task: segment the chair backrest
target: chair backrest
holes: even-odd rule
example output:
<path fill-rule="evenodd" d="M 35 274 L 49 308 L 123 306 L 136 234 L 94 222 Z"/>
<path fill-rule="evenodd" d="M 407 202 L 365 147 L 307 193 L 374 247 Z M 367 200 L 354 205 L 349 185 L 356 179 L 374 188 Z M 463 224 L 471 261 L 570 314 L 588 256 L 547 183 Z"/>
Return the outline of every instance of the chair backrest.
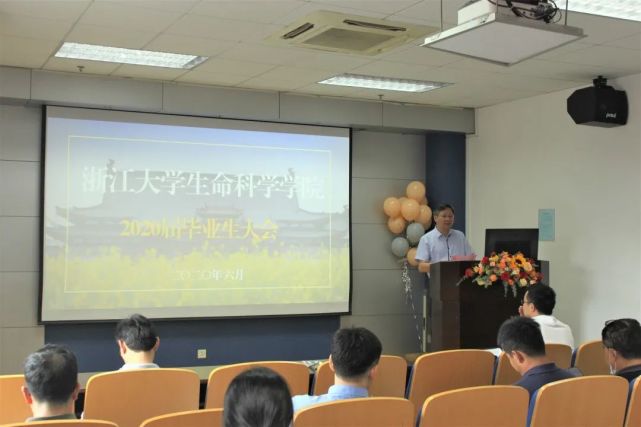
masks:
<path fill-rule="evenodd" d="M 382 355 L 379 362 L 376 373 L 369 389 L 369 397 L 405 397 L 407 372 L 407 362 L 403 357 L 391 355 Z M 334 374 L 329 366 L 329 362 L 323 362 L 318 367 L 316 372 L 312 394 L 319 395 L 327 393 L 330 386 L 334 384 Z"/>
<path fill-rule="evenodd" d="M 500 355 L 498 360 L 494 384 L 499 385 L 508 385 L 513 384 L 519 380 L 521 376 L 510 364 L 506 353 L 502 352 Z M 545 344 L 546 356 L 557 365 L 560 369 L 566 369 L 570 368 L 572 356 L 572 348 L 563 344 Z"/>
<path fill-rule="evenodd" d="M 291 395 L 308 394 L 310 373 L 309 368 L 301 362 L 275 361 L 259 361 L 222 366 L 214 369 L 210 374 L 208 379 L 205 408 L 211 409 L 223 407 L 225 393 L 230 383 L 238 374 L 252 368 L 261 366 L 269 368 L 273 370 L 283 377 L 288 384 Z"/>
<path fill-rule="evenodd" d="M 579 369 L 583 375 L 605 375 L 609 374 L 609 369 L 605 357 L 603 349 L 604 348 L 601 340 L 594 340 L 581 344 L 576 351 L 575 360 L 573 366 Z"/>
<path fill-rule="evenodd" d="M 495 358 L 492 353 L 484 350 L 449 350 L 425 354 L 417 358 L 413 366 L 409 389 L 408 398 L 413 404 L 417 415 L 426 399 L 437 393 L 462 388 L 487 385 L 491 385 Z"/>
<path fill-rule="evenodd" d="M 569 379 L 547 384 L 540 388 L 535 399 L 530 427 L 565 427 L 570 426 L 593 427 L 617 427 L 623 425 L 628 389 L 628 382 L 623 378 L 609 375 L 607 376 L 588 376 Z"/>
<path fill-rule="evenodd" d="M 641 426 L 641 377 L 638 377 L 634 382 L 630 383 L 630 387 L 631 391 L 629 395 L 629 401 L 628 405 L 626 418 L 624 427 L 636 427 Z"/>
<path fill-rule="evenodd" d="M 177 369 L 157 368 L 103 373 L 92 376 L 88 381 L 86 387 L 84 406 L 84 418 L 108 420 L 114 422 L 121 427 L 138 427 L 145 420 L 160 415 L 177 412 L 198 409 L 200 380 L 197 374 L 193 371 L 185 369 Z"/>
<path fill-rule="evenodd" d="M 24 375 L 0 375 L 0 424 L 5 424 L 15 422 L 21 422 L 32 416 L 31 410 L 25 401 L 20 388 L 25 384 Z"/>
<path fill-rule="evenodd" d="M 528 392 L 524 388 L 515 386 L 481 386 L 444 392 L 433 395 L 426 400 L 422 408 L 419 427 L 483 426 L 504 427 L 525 426 L 529 397 Z"/>
<path fill-rule="evenodd" d="M 96 420 L 53 420 L 49 421 L 40 421 L 16 423 L 1 426 L 4 427 L 45 427 L 49 426 L 54 427 L 118 427 L 118 425 L 112 422 Z"/>
<path fill-rule="evenodd" d="M 573 350 L 570 346 L 563 344 L 556 344 L 550 343 L 545 345 L 546 356 L 557 365 L 560 369 L 567 369 L 571 367 L 572 352 Z"/>
<path fill-rule="evenodd" d="M 503 352 L 499 355 L 498 359 L 495 377 L 494 384 L 499 385 L 510 385 L 515 383 L 522 377 L 511 365 L 507 356 L 507 353 Z"/>
<path fill-rule="evenodd" d="M 143 422 L 140 427 L 222 427 L 223 423 L 223 408 L 207 409 L 187 411 L 163 415 L 151 418 Z"/>
<path fill-rule="evenodd" d="M 414 427 L 414 409 L 412 403 L 406 399 L 390 397 L 370 397 L 366 398 L 339 400 L 310 406 L 297 411 L 294 416 L 294 427 L 317 427 L 321 426 L 344 427 L 364 426 L 371 427 Z"/>

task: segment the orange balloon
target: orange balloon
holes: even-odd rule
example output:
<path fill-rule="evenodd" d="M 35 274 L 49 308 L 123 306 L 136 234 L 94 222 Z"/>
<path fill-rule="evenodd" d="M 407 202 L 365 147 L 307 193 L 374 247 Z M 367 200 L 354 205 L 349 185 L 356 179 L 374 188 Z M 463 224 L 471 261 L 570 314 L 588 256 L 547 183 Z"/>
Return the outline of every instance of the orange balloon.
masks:
<path fill-rule="evenodd" d="M 432 219 L 432 211 L 430 207 L 426 205 L 422 205 L 420 206 L 419 207 L 419 213 L 417 218 L 416 221 L 422 225 L 426 228 L 427 228 L 431 225 Z"/>
<path fill-rule="evenodd" d="M 418 203 L 421 205 L 428 205 L 427 200 L 428 199 L 424 196 L 422 200 Z"/>
<path fill-rule="evenodd" d="M 399 234 L 403 232 L 405 230 L 406 222 L 401 216 L 400 216 L 393 218 L 389 218 L 388 223 L 388 228 L 391 232 L 395 234 Z"/>
<path fill-rule="evenodd" d="M 424 197 L 426 192 L 425 185 L 419 181 L 413 181 L 408 184 L 406 189 L 406 193 L 408 198 L 416 200 L 417 202 L 421 202 Z"/>
<path fill-rule="evenodd" d="M 386 214 L 391 217 L 397 217 L 400 215 L 401 207 L 400 201 L 394 197 L 389 197 L 384 200 L 383 209 Z"/>
<path fill-rule="evenodd" d="M 413 199 L 405 199 L 401 204 L 401 213 L 404 218 L 409 221 L 413 221 L 418 217 L 419 213 L 419 205 L 417 201 Z"/>
<path fill-rule="evenodd" d="M 415 259 L 417 248 L 410 248 L 407 253 L 406 256 L 409 264 L 414 267 L 418 266 L 419 262 Z"/>

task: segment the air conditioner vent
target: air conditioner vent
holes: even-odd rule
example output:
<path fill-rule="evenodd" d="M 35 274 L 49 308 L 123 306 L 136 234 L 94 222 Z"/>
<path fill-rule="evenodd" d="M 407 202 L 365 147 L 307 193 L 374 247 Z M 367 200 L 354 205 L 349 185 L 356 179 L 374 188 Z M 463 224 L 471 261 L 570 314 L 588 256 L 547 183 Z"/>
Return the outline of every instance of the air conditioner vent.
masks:
<path fill-rule="evenodd" d="M 314 27 L 314 25 L 308 22 L 304 24 L 287 33 L 282 36 L 283 39 L 291 39 L 296 37 L 308 31 Z"/>
<path fill-rule="evenodd" d="M 359 21 L 348 19 L 343 21 L 345 24 L 362 27 L 367 28 L 371 28 L 388 31 L 406 31 L 407 29 L 403 27 L 386 25 L 378 24 L 370 22 Z"/>
<path fill-rule="evenodd" d="M 360 16 L 350 16 L 339 13 L 326 11 L 316 11 L 304 17 L 271 36 L 266 40 L 276 44 L 323 50 L 327 51 L 366 55 L 375 55 L 410 41 L 438 31 L 438 28 L 418 25 L 413 25 Z"/>

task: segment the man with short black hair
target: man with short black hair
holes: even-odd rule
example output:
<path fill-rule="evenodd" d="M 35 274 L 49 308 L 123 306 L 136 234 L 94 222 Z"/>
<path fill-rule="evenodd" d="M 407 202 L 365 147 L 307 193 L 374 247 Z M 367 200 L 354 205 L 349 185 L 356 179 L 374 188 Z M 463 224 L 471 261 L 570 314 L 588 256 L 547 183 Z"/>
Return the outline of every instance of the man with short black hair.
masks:
<path fill-rule="evenodd" d="M 60 345 L 48 344 L 26 357 L 24 366 L 25 386 L 21 387 L 25 401 L 31 408 L 33 416 L 26 421 L 37 421 L 71 419 L 76 419 L 74 412 L 74 403 L 78 396 L 79 391 L 77 359 L 69 349 Z"/>
<path fill-rule="evenodd" d="M 454 208 L 448 204 L 442 204 L 433 211 L 433 216 L 435 228 L 429 232 L 423 235 L 419 241 L 415 258 L 419 263 L 419 270 L 423 272 L 429 272 L 430 264 L 435 262 L 466 259 L 474 259 L 476 256 L 473 251 L 464 234 L 460 231 L 452 229 L 454 222 Z"/>
<path fill-rule="evenodd" d="M 505 321 L 500 327 L 497 339 L 499 347 L 506 353 L 512 367 L 523 376 L 515 385 L 528 389 L 530 396 L 543 385 L 552 382 L 575 377 L 572 373 L 559 368 L 546 357 L 545 346 L 539 324 L 530 318 L 524 317 L 515 317 Z"/>
<path fill-rule="evenodd" d="M 128 318 L 121 320 L 116 327 L 115 338 L 118 344 L 120 355 L 125 363 L 119 370 L 155 368 L 160 368 L 154 361 L 156 352 L 159 346 L 160 340 L 156 333 L 154 326 L 146 317 L 139 314 L 134 314 Z"/>
<path fill-rule="evenodd" d="M 641 375 L 641 326 L 636 319 L 617 319 L 619 320 L 608 321 L 602 331 L 602 339 L 605 350 L 607 363 L 612 373 L 625 378 L 631 382 Z"/>
<path fill-rule="evenodd" d="M 542 283 L 538 283 L 529 287 L 524 296 L 522 304 L 519 308 L 519 315 L 531 318 L 539 324 L 545 344 L 563 344 L 574 348 L 574 338 L 570 327 L 556 318 L 552 314 L 556 304 L 556 292 L 550 287 Z"/>
<path fill-rule="evenodd" d="M 329 357 L 329 365 L 334 374 L 334 385 L 329 388 L 328 393 L 320 396 L 299 395 L 292 398 L 295 411 L 310 405 L 337 400 L 365 397 L 368 397 L 368 389 L 375 374 L 382 351 L 381 341 L 370 331 L 364 328 L 345 328 L 339 330 L 334 334 L 331 346 L 331 353 Z"/>

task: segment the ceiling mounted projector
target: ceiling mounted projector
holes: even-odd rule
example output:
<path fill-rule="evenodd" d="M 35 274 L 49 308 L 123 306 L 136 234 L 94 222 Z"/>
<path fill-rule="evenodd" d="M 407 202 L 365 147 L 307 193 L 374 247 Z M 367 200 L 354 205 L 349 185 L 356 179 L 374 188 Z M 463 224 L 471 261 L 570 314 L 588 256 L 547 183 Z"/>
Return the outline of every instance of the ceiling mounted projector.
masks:
<path fill-rule="evenodd" d="M 506 66 L 512 65 L 550 50 L 585 37 L 582 29 L 565 25 L 555 24 L 561 17 L 559 9 L 551 2 L 544 0 L 517 1 L 507 0 L 479 0 L 465 6 L 458 11 L 458 26 L 425 38 L 423 46 L 478 59 Z"/>

